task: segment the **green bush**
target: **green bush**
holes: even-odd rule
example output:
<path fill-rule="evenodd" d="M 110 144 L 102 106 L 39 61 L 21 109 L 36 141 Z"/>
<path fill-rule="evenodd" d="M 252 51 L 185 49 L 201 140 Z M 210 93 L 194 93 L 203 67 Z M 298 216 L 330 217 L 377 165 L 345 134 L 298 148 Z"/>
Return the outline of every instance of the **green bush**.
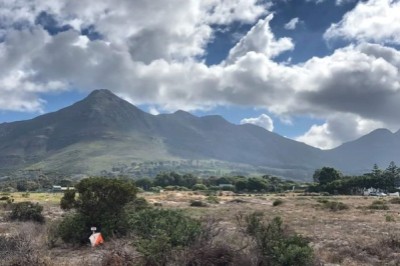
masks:
<path fill-rule="evenodd" d="M 391 215 L 385 215 L 385 218 L 386 222 L 395 222 L 395 218 Z"/>
<path fill-rule="evenodd" d="M 152 207 L 145 198 L 141 197 L 139 198 L 137 198 L 130 202 L 126 204 L 125 208 L 125 212 L 128 214 L 147 209 Z"/>
<path fill-rule="evenodd" d="M 66 210 L 68 210 L 74 208 L 76 203 L 75 198 L 75 190 L 66 190 L 64 193 L 63 197 L 61 198 L 60 205 L 61 209 Z"/>
<path fill-rule="evenodd" d="M 218 197 L 214 196 L 208 196 L 206 199 L 207 202 L 213 204 L 219 204 L 219 200 Z"/>
<path fill-rule="evenodd" d="M 75 187 L 79 197 L 75 199 L 72 192 L 66 193 L 61 201 L 66 206 L 71 206 L 76 209 L 77 213 L 66 218 L 60 225 L 60 235 L 65 242 L 83 243 L 88 241 L 87 238 L 90 233 L 90 227 L 95 226 L 102 233 L 104 237 L 124 235 L 127 231 L 126 224 L 126 211 L 125 206 L 130 202 L 134 201 L 136 197 L 136 186 L 131 182 L 126 180 L 95 177 L 81 180 Z"/>
<path fill-rule="evenodd" d="M 388 210 L 389 208 L 389 206 L 387 206 L 386 202 L 380 200 L 377 200 L 373 201 L 371 205 L 368 206 L 368 209 L 377 210 Z"/>
<path fill-rule="evenodd" d="M 44 216 L 42 215 L 43 207 L 37 203 L 27 202 L 20 202 L 11 205 L 11 209 L 10 218 L 11 220 L 26 221 L 32 221 L 42 223 L 44 222 Z"/>
<path fill-rule="evenodd" d="M 92 226 L 82 214 L 78 213 L 73 213 L 66 216 L 59 224 L 57 229 L 58 233 L 57 234 L 64 242 L 69 243 L 79 243 L 83 244 L 88 242 L 88 239 L 91 233 L 90 228 Z"/>
<path fill-rule="evenodd" d="M 200 222 L 184 215 L 182 212 L 174 210 L 152 209 L 146 209 L 129 216 L 128 222 L 129 228 L 137 237 L 136 246 L 138 251 L 142 253 L 147 261 L 148 265 L 164 265 L 171 251 L 176 248 L 182 248 L 188 246 L 193 243 L 201 232 L 201 227 Z"/>
<path fill-rule="evenodd" d="M 199 200 L 193 200 L 192 202 L 191 200 L 190 206 L 193 207 L 205 207 L 209 206 L 204 202 Z"/>
<path fill-rule="evenodd" d="M 192 190 L 197 191 L 197 190 L 201 190 L 203 191 L 208 189 L 207 186 L 206 186 L 203 184 L 195 184 L 192 188 Z"/>
<path fill-rule="evenodd" d="M 278 206 L 284 203 L 285 202 L 281 199 L 277 199 L 273 201 L 272 205 L 274 206 Z"/>
<path fill-rule="evenodd" d="M 388 201 L 392 204 L 400 204 L 400 197 L 396 197 L 398 198 L 393 198 Z"/>
<path fill-rule="evenodd" d="M 289 231 L 284 229 L 281 217 L 276 217 L 270 222 L 266 224 L 261 221 L 261 215 L 257 213 L 254 213 L 246 217 L 247 227 L 247 233 L 254 238 L 259 252 L 259 261 L 258 265 L 271 265 L 282 266 L 286 265 L 307 266 L 313 264 L 314 257 L 312 248 L 308 244 L 310 243 L 306 239 L 296 234 L 287 232 Z"/>
<path fill-rule="evenodd" d="M 323 208 L 332 211 L 336 211 L 345 210 L 349 209 L 349 206 L 344 203 L 336 201 L 328 201 L 324 203 L 323 204 Z"/>

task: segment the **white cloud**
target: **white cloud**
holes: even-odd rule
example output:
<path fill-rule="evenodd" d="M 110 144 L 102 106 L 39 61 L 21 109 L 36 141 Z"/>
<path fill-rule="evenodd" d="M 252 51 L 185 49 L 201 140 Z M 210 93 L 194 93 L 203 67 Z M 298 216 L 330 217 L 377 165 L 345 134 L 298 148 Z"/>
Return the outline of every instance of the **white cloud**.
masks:
<path fill-rule="evenodd" d="M 49 91 L 109 89 L 136 104 L 149 104 L 154 112 L 164 111 L 206 109 L 221 105 L 234 105 L 263 108 L 275 115 L 282 121 L 291 121 L 294 115 L 311 116 L 328 121 L 324 124 L 315 126 L 298 139 L 317 146 L 327 148 L 357 137 L 369 130 L 379 126 L 397 129 L 400 125 L 397 115 L 400 111 L 400 51 L 377 44 L 349 45 L 321 58 L 316 57 L 297 65 L 273 62 L 273 58 L 283 52 L 293 49 L 294 45 L 290 38 L 276 39 L 269 26 L 272 16 L 259 20 L 249 32 L 241 38 L 231 51 L 226 61 L 220 65 L 208 66 L 197 57 L 205 52 L 204 45 L 213 38 L 211 23 L 254 22 L 267 11 L 257 1 L 219 1 L 215 0 L 201 1 L 171 0 L 170 6 L 163 1 L 123 1 L 114 9 L 107 9 L 116 2 L 103 0 L 90 7 L 87 1 L 57 1 L 54 7 L 46 4 L 54 1 L 22 1 L 20 14 L 14 18 L 7 16 L 9 28 L 4 32 L 4 42 L 0 42 L 0 110 L 42 111 L 44 103 L 39 96 Z M 35 18 L 31 13 L 24 14 L 22 2 L 32 6 L 36 2 L 34 13 L 39 14 L 41 8 L 53 14 L 62 26 L 74 20 L 74 28 L 51 36 L 39 25 L 32 25 Z M 101 39 L 91 40 L 81 34 L 79 30 L 90 25 L 102 35 Z M 222 15 L 229 7 L 248 8 L 243 14 L 237 10 L 229 15 Z M 28 26 L 20 28 L 11 26 L 22 19 Z M 133 16 L 131 10 L 136 10 L 138 16 Z"/>
<path fill-rule="evenodd" d="M 295 30 L 297 26 L 300 21 L 298 17 L 294 17 L 296 18 L 291 19 L 289 22 L 284 25 L 284 28 L 288 30 Z"/>
<path fill-rule="evenodd" d="M 400 1 L 396 0 L 369 0 L 365 2 L 359 2 L 357 6 L 351 11 L 347 13 L 339 23 L 334 24 L 333 23 L 323 36 L 328 39 L 342 38 L 348 40 L 355 40 L 361 42 L 372 42 L 379 43 L 400 44 L 400 21 L 399 17 L 400 11 Z"/>
<path fill-rule="evenodd" d="M 230 50 L 227 61 L 228 63 L 232 63 L 237 59 L 249 52 L 253 52 L 260 53 L 265 55 L 269 58 L 272 58 L 286 51 L 294 49 L 294 44 L 290 38 L 282 38 L 277 40 L 271 30 L 269 26 L 269 22 L 273 19 L 273 15 L 271 14 L 264 19 L 260 19 L 254 27 Z"/>
<path fill-rule="evenodd" d="M 304 134 L 296 138 L 297 140 L 322 149 L 328 149 L 333 148 L 347 141 L 355 139 L 370 132 L 375 129 L 383 127 L 383 123 L 377 121 L 364 119 L 358 116 L 350 114 L 336 114 L 331 117 L 323 125 L 314 125 Z"/>
<path fill-rule="evenodd" d="M 270 131 L 273 131 L 274 127 L 274 125 L 273 121 L 269 116 L 265 114 L 261 114 L 259 117 L 251 118 L 246 118 L 241 120 L 240 123 L 241 124 L 253 124 L 264 128 Z"/>

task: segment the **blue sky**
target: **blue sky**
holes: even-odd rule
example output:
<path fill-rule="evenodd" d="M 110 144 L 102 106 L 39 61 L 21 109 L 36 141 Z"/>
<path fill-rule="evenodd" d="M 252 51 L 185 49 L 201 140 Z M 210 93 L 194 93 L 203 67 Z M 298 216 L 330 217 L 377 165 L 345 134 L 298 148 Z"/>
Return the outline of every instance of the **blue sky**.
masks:
<path fill-rule="evenodd" d="M 162 0 L 146 1 L 111 0 L 85 1 L 47 1 L 33 0 L 28 2 L 8 1 L 0 5 L 0 103 L 0 123 L 27 119 L 65 107 L 83 98 L 95 89 L 108 89 L 143 109 L 154 114 L 173 112 L 180 109 L 189 111 L 198 116 L 218 114 L 233 123 L 253 123 L 284 136 L 324 149 L 332 148 L 382 127 L 397 131 L 400 127 L 398 118 L 400 94 L 400 23 L 398 17 L 400 6 L 399 0 L 278 0 L 268 1 L 246 0 L 170 0 L 167 5 Z"/>

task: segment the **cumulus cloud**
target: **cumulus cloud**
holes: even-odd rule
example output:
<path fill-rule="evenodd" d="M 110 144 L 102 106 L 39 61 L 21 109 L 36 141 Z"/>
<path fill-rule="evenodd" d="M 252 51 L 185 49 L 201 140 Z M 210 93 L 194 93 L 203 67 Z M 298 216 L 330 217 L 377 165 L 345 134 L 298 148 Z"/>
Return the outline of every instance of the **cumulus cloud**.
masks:
<path fill-rule="evenodd" d="M 272 58 L 280 54 L 285 51 L 292 50 L 294 49 L 294 44 L 290 38 L 282 38 L 277 40 L 274 35 L 271 31 L 269 26 L 269 22 L 273 19 L 273 14 L 269 14 L 265 19 L 260 19 L 254 27 L 230 50 L 227 61 L 228 63 L 232 63 L 237 59 L 245 55 L 249 52 L 254 52 L 263 54 L 269 58 Z"/>
<path fill-rule="evenodd" d="M 274 127 L 274 125 L 273 121 L 270 116 L 269 116 L 265 114 L 261 114 L 259 117 L 251 118 L 246 118 L 241 120 L 240 123 L 241 124 L 253 124 L 264 128 L 270 131 L 273 131 Z"/>
<path fill-rule="evenodd" d="M 311 116 L 327 120 L 324 124 L 315 126 L 297 139 L 322 148 L 328 148 L 361 135 L 379 126 L 397 129 L 400 125 L 397 115 L 400 111 L 400 51 L 378 44 L 355 44 L 339 49 L 324 57 L 315 57 L 303 63 L 294 65 L 275 62 L 274 57 L 295 47 L 291 38 L 276 38 L 269 26 L 272 15 L 259 19 L 267 14 L 267 6 L 251 0 L 207 0 L 203 1 L 171 0 L 168 5 L 162 0 L 118 1 L 119 5 L 110 0 L 93 1 L 8 1 L 7 5 L 20 4 L 16 9 L 17 16 L 6 15 L 7 26 L 0 41 L 0 110 L 42 111 L 44 103 L 39 96 L 48 91 L 109 89 L 136 104 L 148 104 L 154 113 L 165 111 L 207 109 L 220 105 L 235 105 L 264 108 L 283 121 L 290 121 L 294 115 Z M 255 24 L 231 50 L 225 62 L 208 67 L 199 57 L 205 53 L 205 45 L 213 39 L 213 24 L 228 24 L 236 21 Z M 44 11 L 52 15 L 60 26 L 71 25 L 62 31 L 50 34 L 40 25 L 35 24 L 35 17 Z M 82 34 L 82 29 L 92 28 L 101 38 L 91 38 Z M 2 5 L 0 9 L 1 15 L 12 12 Z M 262 117 L 254 118 L 261 121 Z M 267 128 L 273 129 L 271 124 Z"/>
<path fill-rule="evenodd" d="M 300 21 L 298 17 L 294 17 L 296 18 L 291 19 L 289 22 L 284 25 L 284 28 L 288 30 L 295 30 L 297 26 Z"/>
<path fill-rule="evenodd" d="M 373 130 L 384 126 L 382 122 L 362 118 L 356 115 L 350 114 L 335 114 L 329 118 L 326 122 L 321 125 L 314 125 L 304 134 L 295 139 L 310 145 L 324 149 L 328 149 L 333 148 L 347 141 L 353 140 L 372 131 Z"/>
<path fill-rule="evenodd" d="M 399 18 L 400 10 L 400 2 L 397 0 L 369 0 L 360 2 L 358 4 L 354 9 L 346 14 L 341 21 L 330 26 L 330 28 L 325 32 L 324 37 L 329 40 L 330 39 L 342 38 L 348 40 L 353 40 L 361 42 L 369 42 L 395 44 L 400 44 L 400 22 Z"/>

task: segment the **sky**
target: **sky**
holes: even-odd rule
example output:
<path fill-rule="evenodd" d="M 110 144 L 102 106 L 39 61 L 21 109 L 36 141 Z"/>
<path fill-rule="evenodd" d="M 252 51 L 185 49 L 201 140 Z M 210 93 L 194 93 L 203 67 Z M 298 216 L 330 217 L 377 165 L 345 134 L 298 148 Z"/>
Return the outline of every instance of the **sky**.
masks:
<path fill-rule="evenodd" d="M 151 0 L 57 0 L 1 0 L 0 5 L 0 123 L 27 119 L 65 107 L 83 98 L 96 89 L 108 89 L 151 114 L 168 113 L 181 109 L 199 116 L 218 114 L 234 124 L 253 123 L 283 136 L 323 149 L 329 149 L 358 138 L 378 128 L 387 128 L 395 133 L 400 127 L 400 0 Z"/>

